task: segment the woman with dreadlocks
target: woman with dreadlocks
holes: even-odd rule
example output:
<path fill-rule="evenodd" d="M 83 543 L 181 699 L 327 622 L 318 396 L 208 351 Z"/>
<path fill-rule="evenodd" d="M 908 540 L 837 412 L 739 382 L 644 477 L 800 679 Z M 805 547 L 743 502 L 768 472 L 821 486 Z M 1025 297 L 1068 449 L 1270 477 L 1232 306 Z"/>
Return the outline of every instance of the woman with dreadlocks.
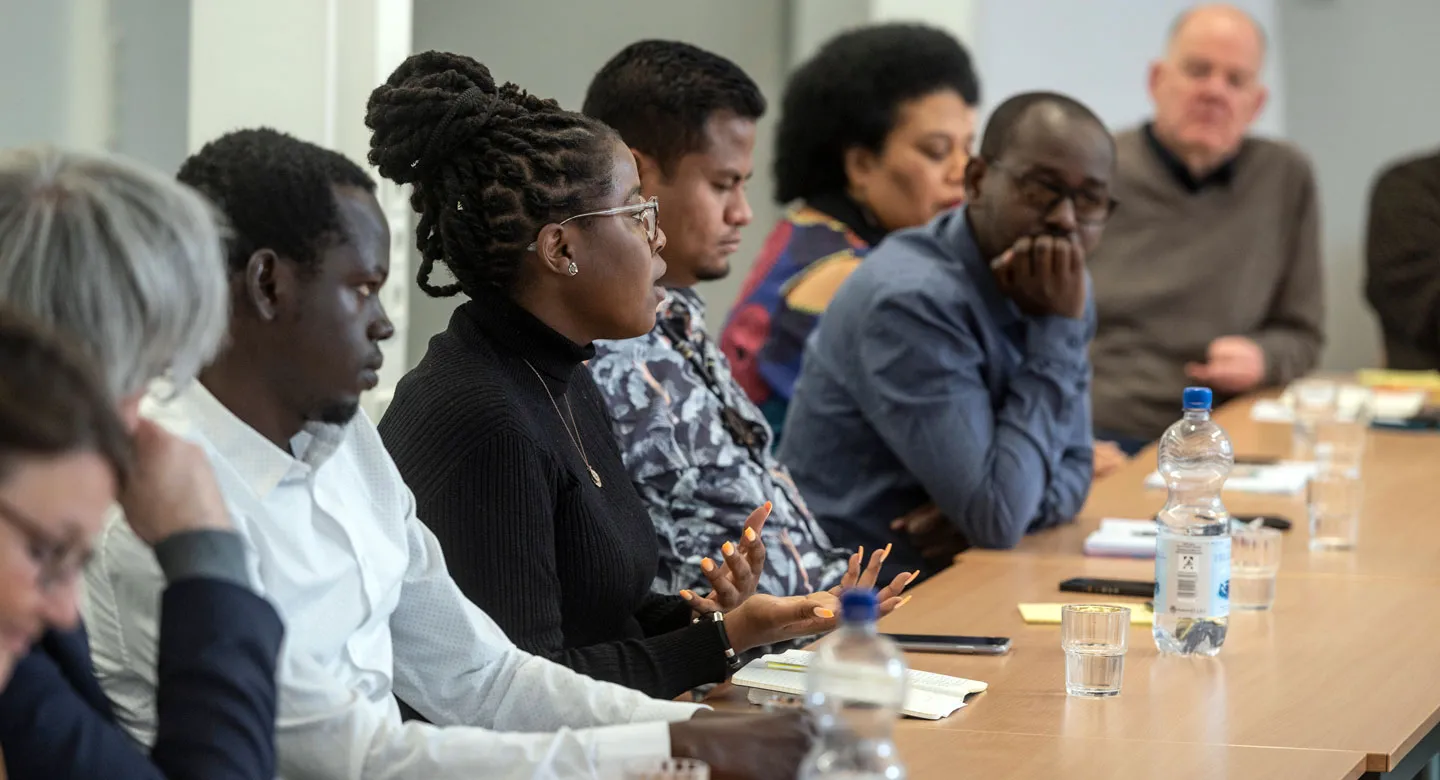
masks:
<path fill-rule="evenodd" d="M 764 551 L 755 532 L 767 509 L 759 509 L 742 538 L 723 545 L 723 563 L 709 562 L 713 594 L 652 595 L 659 552 L 648 514 L 622 462 L 601 396 L 584 366 L 597 339 L 629 339 L 649 332 L 661 294 L 655 284 L 665 270 L 655 199 L 643 200 L 633 155 L 609 126 L 494 80 L 486 67 L 466 57 L 429 51 L 409 58 L 371 97 L 366 120 L 373 132 L 370 159 L 388 179 L 414 186 L 420 287 L 431 296 L 467 295 L 444 331 L 433 338 L 423 361 L 401 383 L 379 431 L 414 494 L 419 515 L 437 534 L 457 583 L 524 649 L 556 660 L 588 675 L 666 698 L 727 677 L 743 651 L 831 628 L 835 595 L 782 598 L 753 594 Z M 450 270 L 456 282 L 440 286 L 429 280 L 437 262 Z"/>

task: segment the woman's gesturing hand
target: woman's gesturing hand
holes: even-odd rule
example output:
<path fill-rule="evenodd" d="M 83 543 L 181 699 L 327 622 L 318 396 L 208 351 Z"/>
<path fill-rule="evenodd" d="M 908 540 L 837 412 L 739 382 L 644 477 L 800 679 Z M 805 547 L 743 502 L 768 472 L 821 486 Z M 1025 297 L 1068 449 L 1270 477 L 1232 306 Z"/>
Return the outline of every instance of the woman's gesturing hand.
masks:
<path fill-rule="evenodd" d="M 726 541 L 721 548 L 722 564 L 717 564 L 708 557 L 702 560 L 701 568 L 713 589 L 711 593 L 703 597 L 683 589 L 680 593 L 697 615 L 717 612 L 728 613 L 738 607 L 755 593 L 767 556 L 760 532 L 772 509 L 772 504 L 768 502 L 753 512 L 746 521 L 742 537 L 737 543 Z"/>

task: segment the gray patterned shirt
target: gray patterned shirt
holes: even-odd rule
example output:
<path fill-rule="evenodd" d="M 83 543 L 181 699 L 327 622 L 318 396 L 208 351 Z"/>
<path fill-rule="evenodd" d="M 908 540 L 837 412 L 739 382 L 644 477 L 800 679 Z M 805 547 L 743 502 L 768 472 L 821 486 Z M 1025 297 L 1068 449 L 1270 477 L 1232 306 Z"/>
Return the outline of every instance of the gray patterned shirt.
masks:
<path fill-rule="evenodd" d="M 703 302 L 692 289 L 673 289 L 660 309 L 655 330 L 637 339 L 598 342 L 589 367 L 607 402 L 627 469 L 649 510 L 660 544 L 661 559 L 654 590 L 671 594 L 682 588 L 709 590 L 699 564 L 705 556 L 715 557 L 724 541 L 739 541 L 748 514 L 768 500 L 774 505 L 762 532 L 768 558 L 758 590 L 775 595 L 803 594 L 837 585 L 846 570 L 848 551 L 834 548 L 805 504 L 788 472 L 772 455 L 773 435 L 763 416 L 732 377 L 727 359 L 705 330 Z"/>

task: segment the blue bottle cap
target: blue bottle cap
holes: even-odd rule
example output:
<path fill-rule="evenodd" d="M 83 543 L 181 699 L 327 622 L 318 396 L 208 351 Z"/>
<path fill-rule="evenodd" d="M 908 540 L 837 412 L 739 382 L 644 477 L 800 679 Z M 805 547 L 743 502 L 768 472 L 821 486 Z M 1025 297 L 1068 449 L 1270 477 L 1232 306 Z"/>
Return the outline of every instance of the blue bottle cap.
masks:
<path fill-rule="evenodd" d="M 853 588 L 844 592 L 841 597 L 841 612 L 843 621 L 848 623 L 861 622 L 867 623 L 875 621 L 878 616 L 878 602 L 876 593 L 873 589 L 863 588 Z"/>
<path fill-rule="evenodd" d="M 1212 407 L 1212 392 L 1209 388 L 1201 387 L 1188 387 L 1183 392 L 1183 410 L 1204 410 L 1209 411 Z"/>

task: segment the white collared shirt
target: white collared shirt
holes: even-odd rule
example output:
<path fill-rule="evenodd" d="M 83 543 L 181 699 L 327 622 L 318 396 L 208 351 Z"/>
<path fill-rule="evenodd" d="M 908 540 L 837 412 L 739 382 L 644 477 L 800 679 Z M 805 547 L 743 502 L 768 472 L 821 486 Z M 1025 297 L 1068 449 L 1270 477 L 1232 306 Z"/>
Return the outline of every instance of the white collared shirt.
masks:
<path fill-rule="evenodd" d="M 346 426 L 311 425 L 292 441 L 293 458 L 239 420 L 197 382 L 167 401 L 152 395 L 141 408 L 146 416 L 206 448 L 237 530 L 250 548 L 251 582 L 281 613 L 287 630 L 279 671 L 278 757 L 281 777 L 335 780 L 422 780 L 596 776 L 628 758 L 669 756 L 668 722 L 691 718 L 697 706 L 651 699 L 621 686 L 596 681 L 518 649 L 492 620 L 463 596 L 448 574 L 437 540 L 415 516 L 414 502 L 372 424 L 362 413 Z M 147 744 L 154 741 L 158 607 L 164 578 L 148 550 L 118 517 L 107 525 L 87 574 L 86 614 L 96 672 L 125 727 Z M 402 723 L 392 691 L 436 724 Z"/>

